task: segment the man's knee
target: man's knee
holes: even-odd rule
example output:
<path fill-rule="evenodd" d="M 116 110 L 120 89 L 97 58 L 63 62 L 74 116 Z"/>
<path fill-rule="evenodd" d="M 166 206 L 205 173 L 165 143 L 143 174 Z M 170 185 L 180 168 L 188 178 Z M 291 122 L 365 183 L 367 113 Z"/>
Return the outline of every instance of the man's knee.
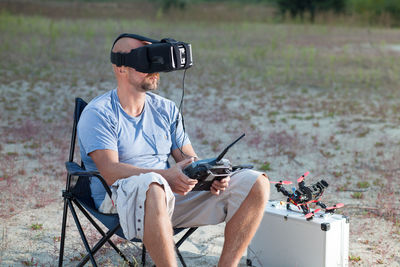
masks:
<path fill-rule="evenodd" d="M 265 203 L 268 201 L 270 193 L 270 184 L 268 179 L 265 174 L 261 174 L 257 179 L 252 188 L 250 192 L 251 195 L 256 198 L 260 201 L 264 203 Z"/>
<path fill-rule="evenodd" d="M 166 203 L 165 204 L 166 196 L 163 186 L 155 182 L 150 184 L 146 194 L 146 199 L 145 204 L 146 206 L 149 204 L 153 206 L 160 207 L 165 207 Z"/>
<path fill-rule="evenodd" d="M 173 233 L 170 218 L 167 211 L 166 194 L 163 186 L 155 182 L 150 184 L 146 193 L 145 207 L 144 220 L 144 227 L 143 240 L 146 247 L 152 247 L 161 240 L 170 239 L 172 240 Z M 156 253 L 160 252 L 158 249 Z M 155 253 L 154 251 L 149 253 Z"/>

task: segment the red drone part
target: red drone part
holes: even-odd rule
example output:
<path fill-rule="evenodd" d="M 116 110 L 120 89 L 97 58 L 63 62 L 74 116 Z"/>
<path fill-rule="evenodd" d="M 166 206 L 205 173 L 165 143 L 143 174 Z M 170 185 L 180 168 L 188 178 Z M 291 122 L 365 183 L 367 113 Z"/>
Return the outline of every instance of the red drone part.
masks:
<path fill-rule="evenodd" d="M 304 181 L 305 177 L 309 175 L 309 171 L 306 172 L 306 173 L 301 176 L 301 177 L 297 179 L 298 184 L 299 183 L 303 181 Z"/>
<path fill-rule="evenodd" d="M 324 210 L 328 211 L 333 210 L 340 208 L 341 208 L 345 205 L 343 203 L 339 203 L 330 207 L 328 207 Z"/>
<path fill-rule="evenodd" d="M 317 212 L 321 211 L 321 209 L 315 209 L 315 210 L 305 215 L 305 218 L 308 220 L 312 218 L 313 216 L 314 218 L 315 213 L 319 213 Z"/>
<path fill-rule="evenodd" d="M 270 183 L 276 184 L 289 185 L 293 183 L 290 181 L 278 181 L 280 182 L 274 181 L 270 181 Z"/>

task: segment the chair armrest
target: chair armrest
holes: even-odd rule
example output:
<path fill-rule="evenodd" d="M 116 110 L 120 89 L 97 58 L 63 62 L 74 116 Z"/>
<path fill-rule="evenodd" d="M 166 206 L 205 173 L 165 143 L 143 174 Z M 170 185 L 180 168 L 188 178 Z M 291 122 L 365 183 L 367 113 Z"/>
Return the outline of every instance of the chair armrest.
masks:
<path fill-rule="evenodd" d="M 96 171 L 88 171 L 79 166 L 77 163 L 73 162 L 65 162 L 66 167 L 68 174 L 72 175 L 73 176 L 89 176 L 87 177 L 96 176 L 100 176 L 100 173 Z"/>
<path fill-rule="evenodd" d="M 111 198 L 112 193 L 109 186 L 107 184 L 103 177 L 102 177 L 98 171 L 88 171 L 79 166 L 77 163 L 68 161 L 69 162 L 65 162 L 66 168 L 69 175 L 74 176 L 88 177 L 86 178 L 93 177 L 93 176 L 98 178 L 102 184 L 105 189 L 107 193 L 110 197 Z"/>

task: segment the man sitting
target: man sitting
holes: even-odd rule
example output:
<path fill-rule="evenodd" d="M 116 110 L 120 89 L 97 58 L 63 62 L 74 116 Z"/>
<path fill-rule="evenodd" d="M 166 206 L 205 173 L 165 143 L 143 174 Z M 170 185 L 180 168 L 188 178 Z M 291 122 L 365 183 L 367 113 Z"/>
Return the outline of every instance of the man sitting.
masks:
<path fill-rule="evenodd" d="M 185 134 L 181 123 L 176 123 L 180 118 L 179 111 L 173 102 L 151 92 L 157 89 L 159 81 L 159 73 L 141 73 L 130 67 L 112 65 L 117 82 L 117 88 L 92 100 L 83 111 L 78 126 L 78 135 L 82 159 L 87 170 L 91 171 L 98 170 L 104 178 L 109 186 L 128 186 L 130 192 L 124 208 L 134 210 L 130 223 L 134 226 L 134 236 L 142 239 L 156 266 L 177 266 L 173 241 L 173 227 L 189 227 L 218 224 L 226 221 L 223 250 L 219 262 L 219 266 L 236 266 L 256 231 L 264 213 L 264 208 L 269 196 L 269 182 L 265 174 L 252 170 L 241 170 L 220 181 L 214 181 L 209 191 L 191 191 L 198 181 L 190 179 L 181 170 L 197 158 L 189 139 Z M 109 201 L 104 188 L 97 178 L 91 177 L 91 193 L 97 209 L 104 212 Z M 149 43 L 126 37 L 118 40 L 113 47 L 113 52 L 128 53 L 132 50 Z M 170 154 L 177 163 L 170 168 L 168 160 Z M 122 206 L 116 208 L 121 218 Z"/>

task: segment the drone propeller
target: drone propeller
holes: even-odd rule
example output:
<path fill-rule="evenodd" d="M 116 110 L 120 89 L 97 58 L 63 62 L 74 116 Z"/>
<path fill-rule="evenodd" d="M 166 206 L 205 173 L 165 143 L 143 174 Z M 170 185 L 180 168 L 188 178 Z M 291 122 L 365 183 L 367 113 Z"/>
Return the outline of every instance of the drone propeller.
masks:
<path fill-rule="evenodd" d="M 309 171 L 308 171 L 304 174 L 299 178 L 298 178 L 297 182 L 299 183 L 303 181 L 304 180 L 307 175 L 308 177 Z"/>
<path fill-rule="evenodd" d="M 320 211 L 322 209 L 315 209 L 315 210 L 305 215 L 305 218 L 308 220 L 312 218 L 315 214 L 316 213 Z"/>
<path fill-rule="evenodd" d="M 276 181 L 270 181 L 270 183 L 277 184 L 285 185 L 289 185 L 293 183 L 290 181 L 278 181 L 280 182 Z"/>
<path fill-rule="evenodd" d="M 311 211 L 310 213 L 306 214 L 305 217 L 307 220 L 311 219 L 314 215 Z"/>
<path fill-rule="evenodd" d="M 343 203 L 339 203 L 330 207 L 328 207 L 327 206 L 326 211 L 330 211 L 340 208 L 341 208 L 345 205 Z"/>

